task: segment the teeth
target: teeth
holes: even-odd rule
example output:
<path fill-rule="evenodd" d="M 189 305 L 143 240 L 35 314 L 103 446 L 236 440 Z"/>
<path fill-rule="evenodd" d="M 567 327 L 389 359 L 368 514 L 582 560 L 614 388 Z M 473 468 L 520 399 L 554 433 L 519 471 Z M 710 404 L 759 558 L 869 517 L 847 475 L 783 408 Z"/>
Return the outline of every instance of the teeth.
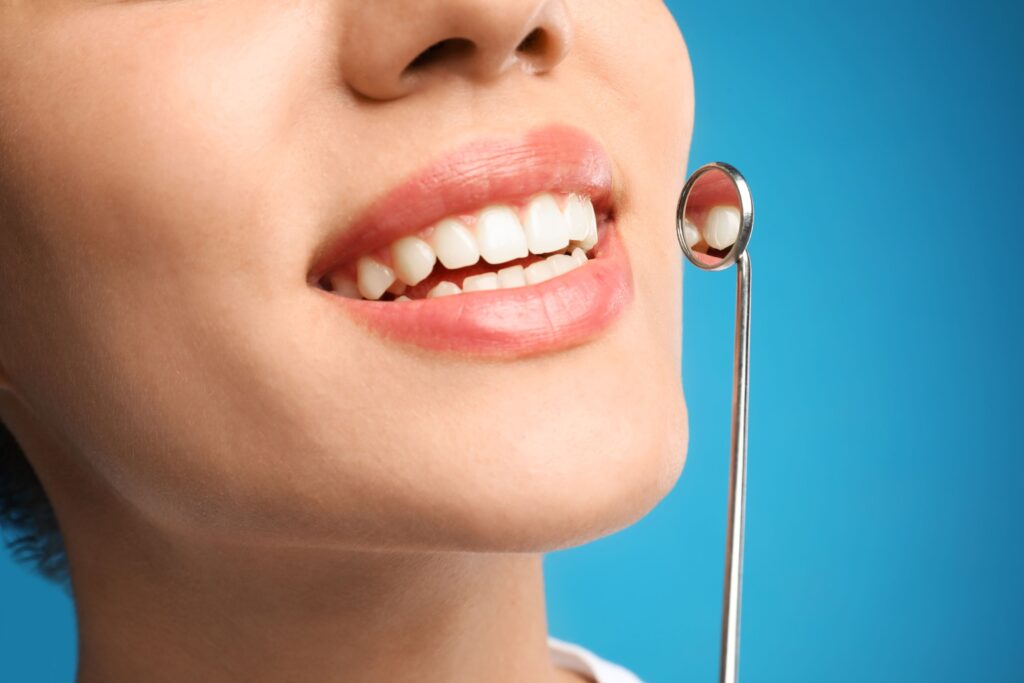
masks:
<path fill-rule="evenodd" d="M 330 277 L 332 291 L 342 297 L 360 299 L 361 294 L 355 282 L 348 277 L 342 276 Z"/>
<path fill-rule="evenodd" d="M 596 218 L 592 204 L 589 198 L 573 194 L 569 196 L 565 209 L 565 215 L 569 228 L 569 239 L 575 241 L 582 241 L 592 233 L 596 234 Z"/>
<path fill-rule="evenodd" d="M 515 213 L 510 207 L 500 205 L 487 208 L 480 213 L 476 226 L 476 238 L 481 256 L 490 264 L 499 264 L 527 256 L 529 252 L 525 234 Z"/>
<path fill-rule="evenodd" d="M 524 273 L 524 267 L 520 265 L 516 265 L 501 269 L 497 271 L 497 275 L 500 288 L 510 288 L 524 286 L 527 284 Z"/>
<path fill-rule="evenodd" d="M 590 198 L 571 195 L 568 199 L 565 210 L 565 214 L 569 225 L 569 239 L 580 246 L 586 251 L 592 248 L 598 241 L 596 215 Z"/>
<path fill-rule="evenodd" d="M 524 269 L 524 275 L 527 284 L 536 284 L 548 280 L 556 275 L 550 263 L 546 260 L 542 260 L 531 264 Z"/>
<path fill-rule="evenodd" d="M 684 224 L 683 228 L 684 238 L 686 245 L 691 248 L 701 240 L 701 234 L 697 227 L 690 221 L 684 218 Z"/>
<path fill-rule="evenodd" d="M 427 294 L 427 298 L 434 298 L 458 294 L 462 291 L 457 285 L 449 281 L 441 281 L 430 290 Z"/>
<path fill-rule="evenodd" d="M 351 271 L 340 270 L 329 275 L 331 290 L 342 297 L 378 300 L 387 292 L 395 296 L 394 300 L 408 300 L 406 289 L 422 283 L 441 264 L 446 269 L 455 270 L 476 264 L 482 257 L 488 264 L 499 265 L 534 254 L 548 257 L 527 267 L 513 266 L 464 278 L 461 288 L 452 281 L 440 282 L 430 290 L 429 297 L 445 296 L 462 292 L 517 287 L 544 281 L 586 263 L 587 253 L 598 241 L 596 212 L 589 197 L 572 194 L 559 199 L 553 193 L 543 193 L 535 196 L 520 207 L 498 204 L 485 207 L 474 216 L 450 216 L 419 233 L 398 238 L 383 251 L 365 255 L 356 261 L 354 278 Z M 714 246 L 713 240 L 734 242 L 739 228 L 739 213 L 729 207 L 716 207 L 709 216 L 708 234 L 702 238 Z M 685 227 L 687 240 L 700 231 L 688 222 Z M 558 207 L 564 199 L 564 210 Z"/>
<path fill-rule="evenodd" d="M 375 300 L 380 298 L 395 280 L 395 275 L 392 269 L 369 256 L 365 256 L 358 259 L 357 264 L 357 288 L 363 298 Z"/>
<path fill-rule="evenodd" d="M 555 275 L 560 275 L 575 269 L 579 266 L 576 259 L 568 254 L 559 253 L 549 256 L 544 260 L 549 263 Z"/>
<path fill-rule="evenodd" d="M 434 249 L 425 241 L 415 236 L 408 236 L 395 241 L 391 246 L 392 261 L 398 278 L 408 285 L 413 286 L 425 279 L 432 271 L 437 259 Z"/>
<path fill-rule="evenodd" d="M 567 218 L 559 208 L 555 198 L 549 194 L 542 194 L 533 199 L 526 208 L 523 226 L 530 253 L 543 254 L 565 249 L 569 243 L 569 226 Z"/>
<path fill-rule="evenodd" d="M 430 238 L 431 244 L 438 258 L 447 269 L 456 269 L 474 264 L 480 259 L 480 252 L 476 239 L 468 228 L 460 221 L 456 219 L 444 219 L 435 226 Z"/>
<path fill-rule="evenodd" d="M 471 291 L 494 290 L 499 288 L 499 281 L 497 273 L 484 273 L 468 277 L 463 280 L 462 291 L 466 292 Z"/>
<path fill-rule="evenodd" d="M 730 206 L 715 206 L 708 213 L 704 228 L 704 239 L 713 248 L 722 250 L 730 248 L 738 238 L 740 226 L 740 213 L 737 208 Z"/>

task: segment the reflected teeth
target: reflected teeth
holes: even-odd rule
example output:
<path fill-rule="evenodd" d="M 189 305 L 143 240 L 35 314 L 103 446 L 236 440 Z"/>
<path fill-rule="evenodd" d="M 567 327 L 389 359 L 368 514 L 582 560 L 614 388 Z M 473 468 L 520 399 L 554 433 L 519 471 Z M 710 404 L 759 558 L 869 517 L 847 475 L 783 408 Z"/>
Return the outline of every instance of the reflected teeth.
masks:
<path fill-rule="evenodd" d="M 684 239 L 687 246 L 693 248 L 701 239 L 701 234 L 697 227 L 690 221 L 684 218 L 683 229 Z"/>
<path fill-rule="evenodd" d="M 363 256 L 356 261 L 354 276 L 335 272 L 328 278 L 335 293 L 345 297 L 378 300 L 387 292 L 395 296 L 395 300 L 409 300 L 403 294 L 408 287 L 416 286 L 430 276 L 439 262 L 445 269 L 454 270 L 474 265 L 482 259 L 493 266 L 533 255 L 550 255 L 526 267 L 516 266 L 466 277 L 461 286 L 447 280 L 440 282 L 429 291 L 428 297 L 446 296 L 458 293 L 524 286 L 544 281 L 583 265 L 588 259 L 586 254 L 598 241 L 596 215 L 590 198 L 573 194 L 561 198 L 549 192 L 535 196 L 519 208 L 502 204 L 488 205 L 475 215 L 451 216 L 416 234 L 399 238 L 385 249 Z"/>
<path fill-rule="evenodd" d="M 736 207 L 723 205 L 714 207 L 708 212 L 703 233 L 705 241 L 713 248 L 723 250 L 731 248 L 738 238 L 740 227 L 740 212 Z"/>

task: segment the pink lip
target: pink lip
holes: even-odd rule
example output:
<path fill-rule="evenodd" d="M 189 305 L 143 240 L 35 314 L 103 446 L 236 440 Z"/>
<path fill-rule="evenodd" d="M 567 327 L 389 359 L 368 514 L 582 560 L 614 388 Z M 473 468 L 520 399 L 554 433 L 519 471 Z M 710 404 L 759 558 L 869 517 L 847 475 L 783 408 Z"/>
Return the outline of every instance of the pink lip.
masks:
<path fill-rule="evenodd" d="M 634 296 L 630 264 L 613 217 L 611 161 L 599 143 L 578 129 L 563 124 L 535 129 L 522 136 L 493 138 L 468 145 L 445 156 L 381 198 L 322 250 L 309 274 L 311 284 L 341 264 L 385 246 L 396 239 L 430 225 L 447 216 L 474 212 L 491 203 L 512 203 L 546 191 L 590 195 L 598 215 L 608 217 L 599 228 L 599 238 L 591 260 L 579 268 L 542 283 L 510 289 L 471 292 L 445 297 L 397 302 L 359 300 L 341 297 L 314 286 L 316 290 L 352 317 L 385 338 L 434 350 L 460 351 L 480 355 L 522 356 L 577 345 L 590 339 L 610 325 L 628 305 Z"/>

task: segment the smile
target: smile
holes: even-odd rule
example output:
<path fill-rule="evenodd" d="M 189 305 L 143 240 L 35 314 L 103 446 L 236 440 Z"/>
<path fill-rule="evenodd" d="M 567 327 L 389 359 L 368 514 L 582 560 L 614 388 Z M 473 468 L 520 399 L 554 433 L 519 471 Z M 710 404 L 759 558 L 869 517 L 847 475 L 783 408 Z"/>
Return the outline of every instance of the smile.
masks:
<path fill-rule="evenodd" d="M 325 245 L 310 272 L 309 283 L 348 316 L 387 339 L 436 350 L 452 350 L 487 355 L 521 356 L 576 345 L 591 339 L 611 324 L 634 297 L 630 264 L 618 234 L 613 204 L 611 162 L 599 144 L 576 128 L 549 125 L 517 138 L 497 138 L 471 144 L 434 163 L 383 197 Z"/>

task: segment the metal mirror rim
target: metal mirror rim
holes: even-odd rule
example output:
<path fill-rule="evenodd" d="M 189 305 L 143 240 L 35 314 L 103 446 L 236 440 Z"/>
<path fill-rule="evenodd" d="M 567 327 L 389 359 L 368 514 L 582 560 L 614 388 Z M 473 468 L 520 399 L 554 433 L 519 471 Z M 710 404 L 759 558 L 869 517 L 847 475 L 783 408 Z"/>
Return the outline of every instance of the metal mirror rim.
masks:
<path fill-rule="evenodd" d="M 736 168 L 725 162 L 711 162 L 697 169 L 688 179 L 681 194 L 677 208 L 677 239 L 687 259 L 697 267 L 709 271 L 719 271 L 731 267 L 746 249 L 753 229 L 753 204 L 749 187 L 744 177 Z M 740 203 L 741 219 L 740 231 L 736 241 L 728 253 L 717 263 L 711 265 L 701 262 L 686 244 L 684 233 L 685 206 L 690 193 L 696 181 L 704 174 L 715 170 L 722 171 L 729 177 L 737 191 Z"/>

